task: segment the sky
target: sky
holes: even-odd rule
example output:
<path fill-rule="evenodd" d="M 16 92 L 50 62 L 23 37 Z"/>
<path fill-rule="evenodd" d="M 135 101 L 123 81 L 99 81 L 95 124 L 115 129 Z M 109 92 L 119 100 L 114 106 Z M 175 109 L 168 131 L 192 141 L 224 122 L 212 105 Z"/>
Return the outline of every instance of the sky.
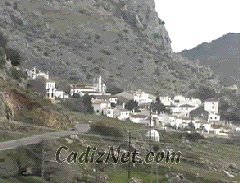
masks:
<path fill-rule="evenodd" d="M 156 10 L 159 14 L 159 18 L 163 20 L 168 31 L 172 44 L 173 51 L 177 52 L 186 49 L 190 49 L 194 47 L 203 42 L 209 42 L 220 37 L 225 34 L 231 32 L 236 33 L 240 33 L 240 0 L 155 0 Z"/>

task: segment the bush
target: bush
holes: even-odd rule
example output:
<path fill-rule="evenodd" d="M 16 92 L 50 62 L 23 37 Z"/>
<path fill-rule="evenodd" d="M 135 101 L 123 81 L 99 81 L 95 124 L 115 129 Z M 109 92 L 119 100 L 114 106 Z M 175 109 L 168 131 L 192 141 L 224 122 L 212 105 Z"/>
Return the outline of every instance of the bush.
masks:
<path fill-rule="evenodd" d="M 7 1 L 6 3 L 5 1 L 5 6 L 11 6 L 11 3 Z"/>
<path fill-rule="evenodd" d="M 190 142 L 191 141 L 195 142 L 199 140 L 204 139 L 204 136 L 200 135 L 202 134 L 196 133 L 191 133 L 193 134 L 189 134 L 186 136 L 186 140 L 187 138 Z"/>
<path fill-rule="evenodd" d="M 160 34 L 158 33 L 153 33 L 153 35 L 152 35 L 154 39 L 159 39 L 160 38 Z"/>
<path fill-rule="evenodd" d="M 17 70 L 16 68 L 11 68 L 11 73 L 12 77 L 16 80 L 21 81 L 21 79 L 27 79 L 27 74 L 21 70 Z"/>
<path fill-rule="evenodd" d="M 6 62 L 5 59 L 5 53 L 3 48 L 1 46 L 0 49 L 0 67 L 1 69 L 4 68 Z"/>
<path fill-rule="evenodd" d="M 18 3 L 16 2 L 14 2 L 13 7 L 14 10 L 17 10 L 18 8 Z"/>
<path fill-rule="evenodd" d="M 111 93 L 112 95 L 116 95 L 115 94 L 123 92 L 123 89 L 120 88 L 114 85 L 108 85 L 107 89 L 107 93 Z"/>
<path fill-rule="evenodd" d="M 121 137 L 124 137 L 124 133 L 122 129 L 116 127 L 108 126 L 107 126 L 101 122 L 99 122 L 91 125 L 91 129 L 90 131 L 97 134 L 105 136 Z"/>
<path fill-rule="evenodd" d="M 214 98 L 216 95 L 216 93 L 214 89 L 210 88 L 207 86 L 201 86 L 194 92 L 193 96 L 197 98 L 199 98 L 203 101 L 210 98 Z"/>
<path fill-rule="evenodd" d="M 5 48 L 7 44 L 7 38 L 3 35 L 4 34 L 0 32 L 0 47 Z"/>
<path fill-rule="evenodd" d="M 92 102 L 91 101 L 92 97 L 87 94 L 85 94 L 82 98 L 84 106 L 85 106 L 86 110 L 86 112 L 92 114 L 94 111 L 92 106 Z"/>
<path fill-rule="evenodd" d="M 12 48 L 8 48 L 7 50 L 6 48 L 6 52 L 7 60 L 8 58 L 11 62 L 12 66 L 19 66 L 22 60 L 22 58 L 18 50 Z"/>
<path fill-rule="evenodd" d="M 134 108 L 136 110 L 138 107 L 138 103 L 137 102 L 133 100 L 130 100 L 126 103 L 125 108 L 126 109 L 132 111 Z"/>
<path fill-rule="evenodd" d="M 110 56 L 111 54 L 111 52 L 105 49 L 101 49 L 103 50 L 99 51 L 105 55 Z"/>

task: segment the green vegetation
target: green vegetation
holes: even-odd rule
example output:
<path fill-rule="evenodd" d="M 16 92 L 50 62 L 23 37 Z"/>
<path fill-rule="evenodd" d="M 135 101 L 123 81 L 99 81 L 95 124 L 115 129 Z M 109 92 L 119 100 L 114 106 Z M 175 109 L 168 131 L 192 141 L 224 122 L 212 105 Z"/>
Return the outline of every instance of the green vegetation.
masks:
<path fill-rule="evenodd" d="M 152 103 L 152 108 L 153 112 L 158 112 L 158 114 L 162 112 L 166 112 L 170 113 L 170 110 L 167 110 L 163 103 L 162 104 L 159 98 L 160 97 L 157 97 L 155 102 Z"/>
<path fill-rule="evenodd" d="M 124 137 L 124 133 L 123 129 L 113 126 L 105 125 L 105 123 L 103 122 L 98 122 L 91 125 L 91 133 L 97 134 L 105 136 L 110 136 L 118 138 L 119 137 Z"/>
<path fill-rule="evenodd" d="M 210 98 L 215 98 L 216 94 L 216 93 L 214 89 L 209 87 L 210 86 L 206 86 L 200 85 L 202 86 L 199 86 L 197 90 L 193 93 L 193 96 L 202 100 L 203 101 Z"/>
<path fill-rule="evenodd" d="M 185 180 L 196 182 L 214 183 L 240 181 L 240 173 L 239 168 L 240 162 L 239 158 L 240 146 L 235 144 L 229 144 L 227 139 L 202 139 L 188 143 L 181 143 L 181 137 L 187 137 L 187 134 L 181 133 L 161 132 L 161 140 L 159 146 L 159 150 L 173 149 L 175 151 L 181 151 L 182 155 L 181 162 L 178 164 L 170 164 L 160 163 L 158 167 L 154 162 L 152 165 L 140 164 L 135 164 L 135 167 L 131 166 L 131 176 L 144 182 L 156 181 L 163 182 L 170 182 L 170 180 L 179 182 L 181 177 Z M 45 163 L 46 170 L 51 169 L 51 182 L 59 182 L 60 176 L 62 181 L 67 178 L 72 181 L 76 180 L 76 176 L 72 175 L 78 175 L 79 179 L 92 180 L 94 181 L 96 175 L 93 171 L 93 168 L 98 168 L 97 177 L 107 176 L 110 183 L 126 183 L 128 175 L 128 164 L 107 165 L 95 166 L 95 164 L 71 165 L 63 164 L 57 168 L 54 163 Z M 127 139 L 116 138 L 116 141 L 108 140 L 104 137 L 97 137 L 87 134 L 79 136 L 81 140 L 74 139 L 72 143 L 70 143 L 64 138 L 54 142 L 48 142 L 45 147 L 46 151 L 46 160 L 52 159 L 51 153 L 55 153 L 56 149 L 61 145 L 65 145 L 70 148 L 68 152 L 74 151 L 79 152 L 83 152 L 88 145 L 102 149 L 106 149 L 113 144 L 115 148 L 120 143 L 124 143 Z M 14 151 L 0 152 L 0 158 L 6 158 L 7 162 L 4 162 L 9 165 L 5 168 L 12 169 L 18 165 L 22 167 L 30 167 L 41 168 L 41 159 L 36 158 L 34 154 L 41 156 L 41 145 L 36 146 L 31 146 Z M 40 177 L 35 176 L 25 177 L 20 176 L 14 177 L 21 182 L 25 182 L 33 180 L 40 181 Z M 135 124 L 126 123 L 129 128 L 140 129 Z M 234 175 L 232 179 L 222 172 L 225 170 Z M 142 149 L 149 148 L 148 145 L 142 142 Z M 106 120 L 104 125 L 109 127 L 111 122 Z M 15 179 L 10 177 L 5 177 L 6 182 Z M 138 145 L 137 148 L 145 155 L 145 150 L 141 150 Z M 136 141 L 132 138 L 132 143 L 136 145 Z M 117 121 L 113 121 L 114 125 L 113 126 L 119 123 Z M 0 163 L 0 168 L 4 165 Z M 15 158 L 7 158 L 11 156 Z M 152 170 L 152 177 L 151 174 L 151 168 Z M 70 169 L 72 171 L 66 171 Z M 0 175 L 4 172 L 0 172 Z"/>
<path fill-rule="evenodd" d="M 20 82 L 21 82 L 22 79 L 27 79 L 27 74 L 21 70 L 20 69 L 16 69 L 14 66 L 12 69 L 11 67 L 11 74 L 13 78 L 14 79 Z"/>
<path fill-rule="evenodd" d="M 138 106 L 138 103 L 137 102 L 133 100 L 129 100 L 126 104 L 125 107 L 127 110 L 131 111 L 134 110 L 132 109 L 137 110 Z"/>
<path fill-rule="evenodd" d="M 5 65 L 6 62 L 5 57 L 5 52 L 3 48 L 1 46 L 0 49 L 0 69 L 3 69 Z"/>
<path fill-rule="evenodd" d="M 87 114 L 91 114 L 93 113 L 93 109 L 91 99 L 92 97 L 87 94 L 82 97 L 81 98 L 79 94 L 75 95 L 74 94 L 74 98 L 66 100 L 67 101 L 62 101 L 62 106 L 70 111 L 74 112 L 78 112 Z"/>
<path fill-rule="evenodd" d="M 11 61 L 12 66 L 18 66 L 20 65 L 22 60 L 22 56 L 21 56 L 19 51 L 15 49 L 11 48 L 8 48 L 5 50 L 7 58 L 8 59 Z"/>

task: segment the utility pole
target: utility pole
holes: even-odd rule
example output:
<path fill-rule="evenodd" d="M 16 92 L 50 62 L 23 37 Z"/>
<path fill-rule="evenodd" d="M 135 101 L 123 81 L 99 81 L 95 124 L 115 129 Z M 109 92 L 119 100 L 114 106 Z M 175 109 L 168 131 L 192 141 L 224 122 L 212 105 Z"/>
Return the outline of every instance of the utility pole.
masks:
<path fill-rule="evenodd" d="M 130 172 L 131 174 L 131 151 L 130 153 L 131 145 L 131 131 L 129 131 L 129 141 L 128 146 L 129 144 L 128 150 L 130 154 L 129 155 L 128 171 L 128 180 L 130 180 L 131 176 Z"/>
<path fill-rule="evenodd" d="M 152 102 L 150 105 L 150 120 L 149 121 L 150 125 L 149 123 L 150 131 L 150 136 L 149 147 L 150 153 L 151 151 L 151 134 L 152 136 L 151 132 L 151 128 L 152 118 L 151 119 L 152 115 Z M 149 166 L 151 166 L 151 170 L 150 179 L 150 183 L 152 183 L 152 172 L 153 174 L 152 170 L 153 166 L 152 168 L 152 164 Z"/>
<path fill-rule="evenodd" d="M 41 172 L 42 181 L 44 182 L 44 178 L 45 180 L 44 175 L 45 170 L 44 172 L 44 170 L 45 166 L 44 168 L 45 158 L 45 153 L 44 146 L 44 142 L 42 142 L 42 159 Z"/>
<path fill-rule="evenodd" d="M 98 166 L 97 168 L 97 162 L 95 165 L 95 182 L 97 183 L 98 181 L 98 168 L 97 170 Z"/>

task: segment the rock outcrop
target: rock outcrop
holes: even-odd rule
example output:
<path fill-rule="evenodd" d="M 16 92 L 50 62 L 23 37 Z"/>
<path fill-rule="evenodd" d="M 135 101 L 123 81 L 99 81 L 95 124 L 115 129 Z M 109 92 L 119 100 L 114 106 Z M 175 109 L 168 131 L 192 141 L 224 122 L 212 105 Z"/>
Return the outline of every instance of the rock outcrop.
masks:
<path fill-rule="evenodd" d="M 14 0 L 9 1 L 11 5 L 6 6 L 4 2 L 0 2 L 0 23 L 1 31 L 8 35 L 9 41 L 8 46 L 18 49 L 24 57 L 23 67 L 29 67 L 36 66 L 42 70 L 49 70 L 51 74 L 71 81 L 75 80 L 77 81 L 92 82 L 93 78 L 101 74 L 108 85 L 115 85 L 124 89 L 133 89 L 140 88 L 154 92 L 166 93 L 167 92 L 184 92 L 188 91 L 190 85 L 189 78 L 191 78 L 192 83 L 197 84 L 208 79 L 209 75 L 207 71 L 203 68 L 204 72 L 198 72 L 197 65 L 183 61 L 177 57 L 172 53 L 171 42 L 164 24 L 164 21 L 159 18 L 155 10 L 155 5 L 154 0 L 75 0 L 71 1 L 63 0 L 34 0 L 36 1 L 25 0 L 17 2 L 17 8 L 13 6 Z"/>

